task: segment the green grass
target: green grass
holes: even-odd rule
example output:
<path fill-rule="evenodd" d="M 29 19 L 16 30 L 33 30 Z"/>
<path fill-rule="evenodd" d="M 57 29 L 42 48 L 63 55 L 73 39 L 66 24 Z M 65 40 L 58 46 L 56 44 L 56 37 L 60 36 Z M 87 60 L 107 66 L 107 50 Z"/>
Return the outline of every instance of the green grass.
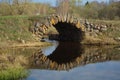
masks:
<path fill-rule="evenodd" d="M 113 38 L 120 37 L 120 20 L 98 20 L 90 19 L 89 22 L 96 24 L 108 25 L 108 27 L 107 31 L 104 31 L 103 33 L 105 36 Z"/>
<path fill-rule="evenodd" d="M 83 43 L 85 43 L 90 44 L 88 43 L 92 44 L 96 43 L 103 44 L 120 44 L 120 42 L 115 40 L 116 38 L 120 37 L 120 21 L 118 20 L 103 20 L 89 19 L 88 21 L 91 23 L 98 25 L 107 25 L 107 30 L 105 31 L 103 31 L 96 35 L 98 36 L 94 38 L 93 36 L 93 38 L 90 36 L 88 36 L 87 40 L 84 40 Z"/>
<path fill-rule="evenodd" d="M 28 73 L 28 72 L 25 67 L 25 65 L 29 64 L 28 63 L 27 58 L 22 55 L 13 55 L 4 53 L 0 53 L 0 80 L 17 80 L 27 77 Z"/>
<path fill-rule="evenodd" d="M 3 42 L 17 42 L 21 39 L 22 40 L 28 41 L 32 41 L 33 39 L 32 34 L 29 30 L 29 29 L 32 25 L 32 23 L 29 19 L 28 21 L 28 17 L 26 16 L 2 16 L 4 17 L 0 17 L 0 35 L 1 33 L 0 37 L 0 41 Z"/>
<path fill-rule="evenodd" d="M 44 20 L 45 20 L 43 17 L 43 15 L 37 16 L 29 16 L 23 15 L 25 16 L 0 16 L 0 43 L 7 42 L 11 42 L 9 43 L 14 42 L 21 42 L 21 40 L 24 40 L 26 42 L 33 42 L 35 40 L 35 36 L 31 36 L 34 35 L 28 30 L 31 28 L 33 28 L 34 22 L 34 21 L 39 20 L 45 22 Z"/>
<path fill-rule="evenodd" d="M 23 68 L 22 67 L 12 68 L 11 67 L 5 70 L 0 70 L 0 80 L 17 80 L 22 79 L 26 77 L 27 77 L 28 72 Z"/>
<path fill-rule="evenodd" d="M 22 16 L 24 15 L 21 16 L 21 15 L 17 16 L 0 16 L 0 19 L 5 19 L 18 18 L 28 18 L 30 17 L 26 15 Z"/>

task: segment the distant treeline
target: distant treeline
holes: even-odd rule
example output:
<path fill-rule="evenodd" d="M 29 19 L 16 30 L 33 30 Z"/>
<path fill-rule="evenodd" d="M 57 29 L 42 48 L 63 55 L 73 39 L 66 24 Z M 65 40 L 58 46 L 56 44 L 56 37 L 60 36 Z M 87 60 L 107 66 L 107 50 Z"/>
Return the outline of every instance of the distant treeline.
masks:
<path fill-rule="evenodd" d="M 119 20 L 120 18 L 120 1 L 108 3 L 102 2 L 100 3 L 96 1 L 92 2 L 86 2 L 84 6 L 81 2 L 83 0 L 56 0 L 56 6 L 54 6 L 54 7 L 47 3 L 34 3 L 30 0 L 1 0 L 0 5 L 0 16 L 17 15 L 32 15 L 30 16 L 37 15 L 47 15 L 55 13 L 60 14 L 72 14 L 78 17 L 80 17 L 88 19 L 102 19 Z"/>
<path fill-rule="evenodd" d="M 120 1 L 118 2 L 113 2 L 108 4 L 104 3 L 92 2 L 91 3 L 87 2 L 85 5 L 85 6 L 82 7 L 83 11 L 83 13 L 81 14 L 84 18 L 88 18 L 101 19 L 106 19 L 115 20 L 119 20 L 120 18 Z"/>

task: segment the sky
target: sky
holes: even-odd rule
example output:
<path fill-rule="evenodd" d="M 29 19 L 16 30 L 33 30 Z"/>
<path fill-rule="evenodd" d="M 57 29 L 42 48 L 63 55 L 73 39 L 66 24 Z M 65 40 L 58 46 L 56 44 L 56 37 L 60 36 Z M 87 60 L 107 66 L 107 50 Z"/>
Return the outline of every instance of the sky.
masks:
<path fill-rule="evenodd" d="M 36 2 L 47 3 L 51 4 L 53 6 L 57 5 L 56 4 L 56 0 L 34 0 L 34 2 Z M 90 2 L 94 1 L 103 2 L 109 2 L 109 0 L 82 0 L 82 2 L 83 4 L 87 2 L 87 1 Z"/>

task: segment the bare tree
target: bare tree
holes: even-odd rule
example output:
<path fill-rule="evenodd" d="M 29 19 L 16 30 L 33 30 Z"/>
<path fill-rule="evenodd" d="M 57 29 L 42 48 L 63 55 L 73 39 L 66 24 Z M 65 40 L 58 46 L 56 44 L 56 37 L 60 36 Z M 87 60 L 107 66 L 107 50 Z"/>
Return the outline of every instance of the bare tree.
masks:
<path fill-rule="evenodd" d="M 69 0 L 57 0 L 56 5 L 57 3 L 57 14 L 59 14 L 66 15 L 69 11 Z"/>
<path fill-rule="evenodd" d="M 6 10 L 7 9 L 8 14 L 11 15 L 20 15 L 24 14 L 24 11 L 25 13 L 27 6 L 28 8 L 28 4 L 32 1 L 30 0 L 1 0 L 1 2 L 3 6 L 2 5 L 3 9 L 2 7 L 3 11 L 5 9 Z M 5 14 L 7 13 L 2 13 Z M 8 13 L 8 11 L 9 11 L 9 12 Z"/>

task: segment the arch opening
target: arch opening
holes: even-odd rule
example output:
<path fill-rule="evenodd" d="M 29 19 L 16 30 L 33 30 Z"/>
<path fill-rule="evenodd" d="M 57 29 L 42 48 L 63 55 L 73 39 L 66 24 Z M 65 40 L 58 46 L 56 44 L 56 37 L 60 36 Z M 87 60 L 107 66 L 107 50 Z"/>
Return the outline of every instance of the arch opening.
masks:
<path fill-rule="evenodd" d="M 53 35 L 52 33 L 49 37 L 49 39 L 51 39 L 61 41 L 79 41 L 83 40 L 83 34 L 84 34 L 82 30 L 79 28 L 77 28 L 75 24 L 68 22 L 59 22 L 53 25 L 55 27 L 59 34 L 56 35 L 56 34 Z"/>

